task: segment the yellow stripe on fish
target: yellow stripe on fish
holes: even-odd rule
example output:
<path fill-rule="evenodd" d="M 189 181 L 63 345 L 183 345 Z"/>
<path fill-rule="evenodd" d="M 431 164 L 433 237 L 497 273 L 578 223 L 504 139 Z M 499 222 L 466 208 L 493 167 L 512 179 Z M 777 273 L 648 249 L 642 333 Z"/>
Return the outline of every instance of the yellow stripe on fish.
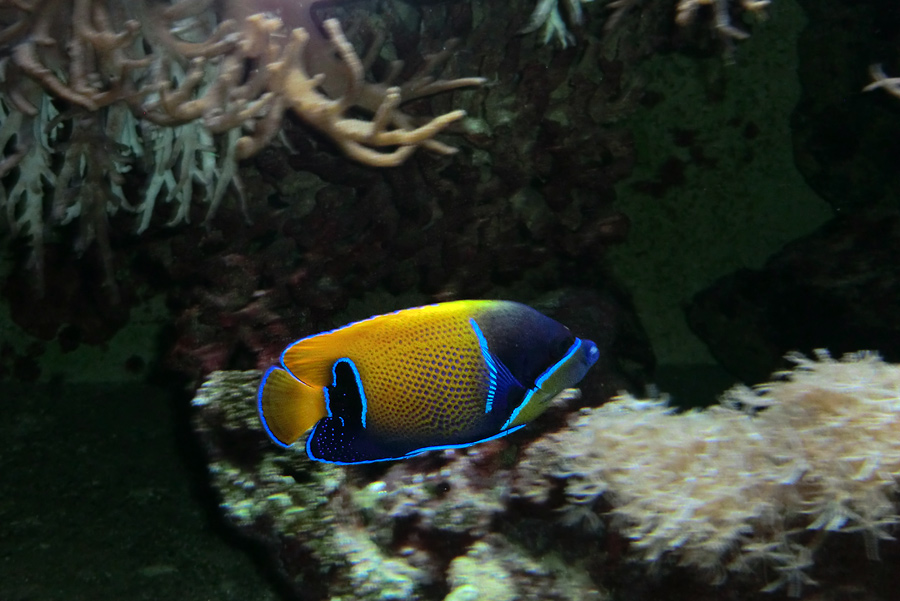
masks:
<path fill-rule="evenodd" d="M 510 433 L 541 413 L 555 394 L 577 383 L 600 355 L 595 343 L 575 338 L 566 327 L 527 306 L 509 301 L 457 301 L 407 309 L 374 317 L 294 342 L 282 353 L 281 365 L 268 369 L 258 392 L 259 413 L 267 433 L 279 444 L 289 447 L 310 429 L 305 448 L 312 459 L 337 463 L 357 463 L 405 458 L 432 449 L 466 446 Z"/>

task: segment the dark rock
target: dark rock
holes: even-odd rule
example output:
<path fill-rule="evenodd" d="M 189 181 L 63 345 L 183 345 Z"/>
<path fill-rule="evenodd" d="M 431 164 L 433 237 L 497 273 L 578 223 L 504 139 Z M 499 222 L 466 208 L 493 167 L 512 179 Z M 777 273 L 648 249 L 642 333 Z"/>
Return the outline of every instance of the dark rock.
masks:
<path fill-rule="evenodd" d="M 718 361 L 735 376 L 745 382 L 762 382 L 782 365 L 782 355 L 791 350 L 807 352 L 817 348 L 828 348 L 834 356 L 863 349 L 877 350 L 889 361 L 900 361 L 900 267 L 900 210 L 875 210 L 835 218 L 814 233 L 788 245 L 758 270 L 745 269 L 723 278 L 693 298 L 687 309 L 689 324 L 696 334 L 705 341 Z"/>

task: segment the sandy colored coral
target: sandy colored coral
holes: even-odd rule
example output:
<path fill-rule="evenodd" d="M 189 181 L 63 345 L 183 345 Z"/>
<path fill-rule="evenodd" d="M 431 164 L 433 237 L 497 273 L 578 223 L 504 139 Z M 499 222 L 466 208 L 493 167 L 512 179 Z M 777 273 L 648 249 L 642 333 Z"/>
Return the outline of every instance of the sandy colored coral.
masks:
<path fill-rule="evenodd" d="M 736 2 L 732 0 L 678 0 L 676 22 L 683 26 L 692 22 L 700 8 L 706 6 L 711 7 L 714 15 L 714 26 L 716 31 L 725 38 L 738 39 L 745 39 L 749 36 L 746 32 L 732 24 L 729 12 L 732 4 L 738 4 L 741 10 L 755 15 L 760 18 L 764 17 L 764 12 L 771 0 L 740 0 Z"/>
<path fill-rule="evenodd" d="M 325 21 L 326 37 L 315 24 L 310 12 L 316 0 L 283 9 L 268 0 L 243 1 L 175 0 L 170 3 L 116 0 L 0 0 L 0 43 L 10 51 L 0 56 L 0 149 L 0 175 L 15 184 L 0 187 L 0 204 L 12 233 L 31 236 L 35 266 L 41 267 L 44 228 L 79 219 L 82 250 L 97 239 L 108 264 L 107 214 L 122 210 L 137 213 L 139 233 L 147 229 L 159 203 L 174 204 L 169 224 L 187 222 L 198 191 L 212 216 L 231 186 L 244 201 L 236 163 L 260 151 L 279 133 L 286 110 L 329 138 L 352 159 L 377 167 L 398 165 L 420 146 L 440 154 L 452 154 L 456 149 L 433 138 L 466 114 L 454 109 L 418 125 L 400 109 L 402 102 L 483 82 L 480 77 L 437 81 L 432 75 L 451 54 L 447 50 L 427 59 L 423 68 L 402 85 L 366 81 L 367 62 L 360 58 L 335 20 Z M 123 175 L 137 165 L 148 178 L 139 199 L 122 192 Z"/>
<path fill-rule="evenodd" d="M 785 588 L 793 596 L 813 580 L 807 573 L 827 533 L 859 533 L 858 546 L 871 558 L 878 558 L 879 541 L 890 538 L 891 527 L 899 521 L 895 494 L 900 468 L 900 366 L 886 364 L 874 354 L 858 353 L 836 361 L 822 351 L 813 360 L 798 354 L 789 356 L 796 369 L 778 374 L 773 382 L 751 389 L 740 385 L 725 393 L 719 406 L 677 414 L 663 399 L 640 400 L 628 395 L 578 416 L 543 452 L 557 452 L 563 457 L 555 475 L 566 479 L 566 493 L 573 507 L 590 507 L 601 498 L 612 505 L 612 524 L 630 538 L 632 549 L 648 563 L 670 556 L 721 581 L 729 571 L 767 568 L 776 575 L 765 589 Z"/>
<path fill-rule="evenodd" d="M 740 11 L 753 14 L 759 18 L 765 18 L 765 10 L 772 0 L 677 0 L 675 7 L 675 21 L 681 26 L 686 26 L 694 22 L 699 11 L 707 6 L 712 12 L 712 28 L 728 45 L 733 40 L 741 40 L 749 37 L 747 32 L 732 24 L 731 13 L 735 4 Z M 587 4 L 591 0 L 539 0 L 527 24 L 522 28 L 521 33 L 530 33 L 540 30 L 543 44 L 555 39 L 563 48 L 576 43 L 575 37 L 568 29 L 568 25 L 581 26 L 584 20 L 582 4 Z M 646 0 L 613 0 L 605 3 L 611 13 L 605 24 L 608 30 L 615 28 L 626 13 L 639 7 Z M 560 3 L 564 8 L 560 12 Z"/>
<path fill-rule="evenodd" d="M 873 82 L 865 87 L 863 91 L 871 91 L 879 89 L 883 89 L 895 97 L 900 98 L 900 77 L 891 77 L 887 75 L 880 64 L 871 65 L 869 72 Z"/>

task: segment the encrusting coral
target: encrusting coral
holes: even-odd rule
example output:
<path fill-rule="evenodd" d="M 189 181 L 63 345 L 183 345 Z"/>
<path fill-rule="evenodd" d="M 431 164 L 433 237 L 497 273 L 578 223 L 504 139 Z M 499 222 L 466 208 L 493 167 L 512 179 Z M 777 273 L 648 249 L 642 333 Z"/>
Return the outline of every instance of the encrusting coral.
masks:
<path fill-rule="evenodd" d="M 724 395 L 720 406 L 678 414 L 661 399 L 638 400 L 628 395 L 573 416 L 568 425 L 553 433 L 527 432 L 467 449 L 435 453 L 382 466 L 340 467 L 310 461 L 302 451 L 277 450 L 268 445 L 255 416 L 253 399 L 260 372 L 215 372 L 194 399 L 197 429 L 209 454 L 210 474 L 227 517 L 242 533 L 262 541 L 280 572 L 305 599 L 328 599 L 350 594 L 360 599 L 475 599 L 485 590 L 498 599 L 559 600 L 669 599 L 723 599 L 717 586 L 729 576 L 729 599 L 756 598 L 760 589 L 798 595 L 804 585 L 821 584 L 821 599 L 841 599 L 848 581 L 869 584 L 861 563 L 875 558 L 898 518 L 896 491 L 900 468 L 900 366 L 885 363 L 873 353 L 858 353 L 836 361 L 820 351 L 815 359 L 790 355 L 797 367 L 754 389 L 737 386 Z M 824 544 L 838 537 L 864 551 L 839 561 L 852 564 L 839 579 L 833 568 L 835 546 Z"/>

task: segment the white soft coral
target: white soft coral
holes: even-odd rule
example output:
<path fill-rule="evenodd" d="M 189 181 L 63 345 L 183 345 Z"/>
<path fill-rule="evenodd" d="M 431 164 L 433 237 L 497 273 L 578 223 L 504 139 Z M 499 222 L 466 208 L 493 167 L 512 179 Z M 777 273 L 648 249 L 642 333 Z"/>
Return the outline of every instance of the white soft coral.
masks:
<path fill-rule="evenodd" d="M 548 43 L 555 38 L 563 48 L 576 43 L 575 36 L 568 30 L 567 25 L 581 25 L 584 19 L 582 5 L 593 0 L 539 0 L 527 24 L 521 29 L 519 33 L 531 33 L 540 29 L 543 43 Z M 732 24 L 730 14 L 733 4 L 739 4 L 739 10 L 762 17 L 771 0 L 677 0 L 675 21 L 682 26 L 692 23 L 701 7 L 710 7 L 713 14 L 713 28 L 726 43 L 747 38 L 749 34 Z M 644 0 L 613 0 L 606 5 L 613 12 L 606 23 L 606 29 L 611 29 L 618 23 L 622 15 Z"/>
<path fill-rule="evenodd" d="M 900 519 L 897 492 L 900 481 L 900 366 L 885 363 L 871 352 L 848 355 L 838 362 L 821 350 L 813 359 L 797 354 L 788 356 L 796 368 L 776 375 L 774 382 L 755 388 L 737 387 L 728 392 L 719 407 L 677 414 L 661 400 L 641 401 L 625 395 L 599 408 L 585 411 L 571 422 L 570 428 L 554 435 L 551 451 L 561 457 L 555 475 L 566 480 L 566 492 L 572 504 L 593 503 L 600 495 L 612 506 L 610 522 L 632 541 L 631 548 L 650 564 L 668 554 L 719 579 L 729 570 L 742 570 L 762 564 L 774 568 L 778 576 L 766 589 L 785 588 L 793 596 L 812 581 L 807 572 L 815 558 L 815 542 L 832 532 L 861 533 L 868 557 L 877 558 L 879 541 L 891 538 L 890 531 Z"/>
<path fill-rule="evenodd" d="M 519 32 L 524 34 L 531 33 L 540 29 L 542 38 L 544 44 L 548 43 L 555 38 L 563 48 L 575 44 L 575 37 L 568 29 L 559 8 L 560 0 L 539 0 L 528 22 Z M 563 6 L 570 23 L 580 25 L 583 21 L 582 3 L 590 2 L 592 0 L 562 0 Z"/>

